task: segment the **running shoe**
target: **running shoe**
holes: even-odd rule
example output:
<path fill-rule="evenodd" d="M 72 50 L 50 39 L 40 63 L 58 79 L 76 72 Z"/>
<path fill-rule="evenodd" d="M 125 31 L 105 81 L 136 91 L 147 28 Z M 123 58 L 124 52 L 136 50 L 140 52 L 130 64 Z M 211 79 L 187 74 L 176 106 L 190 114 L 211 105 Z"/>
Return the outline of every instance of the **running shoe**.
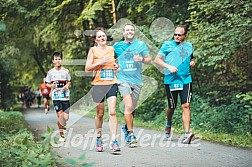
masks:
<path fill-rule="evenodd" d="M 124 134 L 124 140 L 127 142 L 128 133 L 126 124 L 123 124 L 122 126 L 122 130 Z"/>
<path fill-rule="evenodd" d="M 118 143 L 117 140 L 113 140 L 115 141 L 112 141 L 110 145 L 110 149 L 115 152 L 121 151 L 120 150 L 120 148 Z"/>
<path fill-rule="evenodd" d="M 49 113 L 48 112 L 48 109 L 46 107 L 45 109 L 45 114 Z"/>
<path fill-rule="evenodd" d="M 64 136 L 60 136 L 59 141 L 60 142 L 65 142 L 65 140 Z"/>
<path fill-rule="evenodd" d="M 130 147 L 135 147 L 137 142 L 136 137 L 135 137 L 133 132 L 132 132 L 127 136 L 127 140 L 126 140 Z"/>
<path fill-rule="evenodd" d="M 195 141 L 195 135 L 192 133 L 187 133 L 189 134 L 185 134 L 181 142 L 183 144 L 190 144 L 194 139 Z"/>
<path fill-rule="evenodd" d="M 102 152 L 103 150 L 103 143 L 101 139 L 101 137 L 97 137 L 96 142 L 96 149 L 98 152 Z"/>
<path fill-rule="evenodd" d="M 164 131 L 165 133 L 166 138 L 170 138 L 171 136 L 171 127 L 166 126 Z"/>

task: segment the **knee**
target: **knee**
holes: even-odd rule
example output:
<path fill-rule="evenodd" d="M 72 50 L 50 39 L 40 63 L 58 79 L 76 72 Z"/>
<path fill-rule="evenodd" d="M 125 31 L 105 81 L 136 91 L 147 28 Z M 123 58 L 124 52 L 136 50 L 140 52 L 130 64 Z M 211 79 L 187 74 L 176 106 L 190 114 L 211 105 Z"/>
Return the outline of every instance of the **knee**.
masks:
<path fill-rule="evenodd" d="M 183 106 L 182 107 L 183 111 L 188 110 L 190 110 L 190 103 L 185 103 L 181 105 Z"/>
<path fill-rule="evenodd" d="M 110 111 L 109 116 L 112 117 L 116 116 L 116 112 L 114 111 L 112 112 L 111 113 Z"/>
<path fill-rule="evenodd" d="M 97 112 L 97 118 L 101 118 L 102 119 L 104 115 L 104 113 L 102 112 Z"/>

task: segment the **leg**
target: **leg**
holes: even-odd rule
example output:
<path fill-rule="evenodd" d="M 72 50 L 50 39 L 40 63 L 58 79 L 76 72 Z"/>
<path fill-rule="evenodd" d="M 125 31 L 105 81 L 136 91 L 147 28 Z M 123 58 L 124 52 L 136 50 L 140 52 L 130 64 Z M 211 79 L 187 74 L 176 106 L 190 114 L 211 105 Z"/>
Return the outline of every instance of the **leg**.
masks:
<path fill-rule="evenodd" d="M 99 102 L 97 106 L 96 107 L 96 111 L 95 122 L 97 137 L 101 137 L 102 133 L 101 132 L 103 122 L 104 110 L 104 102 L 100 103 Z"/>
<path fill-rule="evenodd" d="M 170 91 L 170 88 L 168 84 L 165 84 L 166 94 L 167 95 L 168 107 L 166 111 L 167 122 L 167 126 L 171 126 L 172 124 L 172 117 L 174 113 L 175 107 L 176 109 L 178 95 L 178 91 Z"/>
<path fill-rule="evenodd" d="M 64 131 L 63 133 L 64 125 L 64 114 L 63 110 L 59 110 L 61 111 L 57 111 L 57 116 L 58 120 L 57 124 L 60 132 L 60 136 L 64 136 Z"/>
<path fill-rule="evenodd" d="M 117 128 L 118 121 L 117 123 L 116 110 L 116 96 L 112 96 L 107 99 L 108 104 L 109 116 L 109 126 L 111 134 L 111 139 L 113 142 L 116 138 Z"/>
<path fill-rule="evenodd" d="M 187 133 L 190 131 L 190 103 L 192 95 L 192 87 L 190 82 L 189 84 L 185 84 L 183 90 L 179 92 L 180 96 L 182 105 L 182 109 L 183 113 L 182 112 L 182 117 L 184 128 L 184 132 Z"/>
<path fill-rule="evenodd" d="M 182 108 L 183 114 L 182 112 L 182 117 L 184 128 L 184 132 L 189 132 L 190 130 L 190 103 L 184 103 L 183 105 L 182 103 Z"/>
<path fill-rule="evenodd" d="M 127 127 L 128 131 L 132 131 L 133 129 L 133 109 L 134 105 L 133 107 L 133 102 L 131 94 L 126 94 L 128 95 L 124 95 L 123 98 L 125 108 L 124 115 L 125 120 Z"/>

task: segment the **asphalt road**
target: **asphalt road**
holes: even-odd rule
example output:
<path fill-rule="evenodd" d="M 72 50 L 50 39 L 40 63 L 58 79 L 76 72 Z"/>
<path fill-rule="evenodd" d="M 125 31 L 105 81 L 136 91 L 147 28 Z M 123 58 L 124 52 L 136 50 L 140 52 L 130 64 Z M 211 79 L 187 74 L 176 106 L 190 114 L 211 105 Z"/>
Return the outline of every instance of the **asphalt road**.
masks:
<path fill-rule="evenodd" d="M 121 125 L 118 125 L 118 141 L 121 147 L 121 152 L 116 154 L 111 151 L 108 146 L 109 142 L 109 133 L 108 122 L 104 121 L 103 132 L 104 152 L 96 152 L 95 147 L 95 132 L 94 119 L 81 116 L 72 112 L 71 111 L 67 130 L 65 135 L 66 139 L 66 142 L 57 144 L 53 143 L 52 149 L 56 151 L 62 158 L 69 158 L 76 159 L 84 154 L 85 158 L 84 162 L 90 163 L 93 162 L 95 167 L 145 167 L 160 167 L 164 166 L 175 167 L 196 167 L 200 166 L 207 167 L 252 167 L 252 150 L 213 143 L 201 140 L 200 137 L 191 145 L 180 144 L 180 136 L 174 134 L 170 140 L 165 140 L 163 132 L 140 128 L 135 128 L 135 134 L 138 140 L 138 145 L 134 148 L 129 148 L 123 140 L 121 129 Z M 58 137 L 57 126 L 57 119 L 54 111 L 50 110 L 48 114 L 44 113 L 43 109 L 32 108 L 28 110 L 24 111 L 24 116 L 32 132 L 38 137 L 47 131 L 47 126 L 55 129 L 52 137 Z"/>

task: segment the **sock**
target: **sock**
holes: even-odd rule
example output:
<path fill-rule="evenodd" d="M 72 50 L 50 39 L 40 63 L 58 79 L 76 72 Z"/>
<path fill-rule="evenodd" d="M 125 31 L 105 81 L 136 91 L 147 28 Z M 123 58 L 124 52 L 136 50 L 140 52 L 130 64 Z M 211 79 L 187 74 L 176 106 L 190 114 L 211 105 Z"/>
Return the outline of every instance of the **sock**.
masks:
<path fill-rule="evenodd" d="M 128 135 L 133 134 L 133 130 L 129 130 L 131 131 L 128 131 Z"/>
<path fill-rule="evenodd" d="M 187 135 L 188 133 L 188 131 L 184 131 L 184 135 Z"/>
<path fill-rule="evenodd" d="M 170 123 L 167 121 L 166 120 L 166 125 L 167 127 L 171 127 L 172 123 Z"/>

